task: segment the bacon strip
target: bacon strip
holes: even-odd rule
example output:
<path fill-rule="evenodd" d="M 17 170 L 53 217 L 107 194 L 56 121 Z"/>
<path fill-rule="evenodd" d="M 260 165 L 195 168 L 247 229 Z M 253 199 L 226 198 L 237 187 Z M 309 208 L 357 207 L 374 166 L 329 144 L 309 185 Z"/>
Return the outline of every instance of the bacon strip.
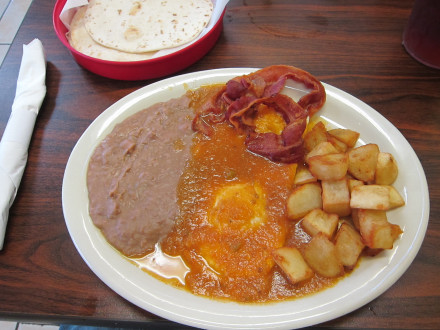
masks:
<path fill-rule="evenodd" d="M 308 111 L 310 116 L 316 113 L 325 103 L 326 97 L 325 90 L 322 84 L 316 78 L 306 71 L 291 66 L 281 65 L 274 65 L 262 69 L 248 75 L 234 78 L 227 83 L 226 92 L 231 99 L 236 100 L 245 95 L 253 94 L 254 97 L 258 98 L 272 96 L 279 93 L 285 85 L 288 78 L 303 84 L 310 92 L 302 97 L 298 102 L 301 107 Z M 239 92 L 233 88 L 238 85 L 243 86 Z"/>
<path fill-rule="evenodd" d="M 193 129 L 209 136 L 212 132 L 212 124 L 227 120 L 236 128 L 244 132 L 247 136 L 246 143 L 248 150 L 274 161 L 286 163 L 298 162 L 303 158 L 304 152 L 302 135 L 306 127 L 307 117 L 316 113 L 325 103 L 326 96 L 324 87 L 318 80 L 306 71 L 294 67 L 283 65 L 276 65 L 264 68 L 248 75 L 236 77 L 228 81 L 224 90 L 216 96 L 214 100 L 209 101 L 209 106 L 196 116 L 193 122 Z M 283 116 L 286 125 L 280 136 L 274 133 L 257 133 L 252 119 L 259 104 L 266 104 Z M 310 91 L 297 102 L 280 93 L 289 79 L 302 83 Z"/>

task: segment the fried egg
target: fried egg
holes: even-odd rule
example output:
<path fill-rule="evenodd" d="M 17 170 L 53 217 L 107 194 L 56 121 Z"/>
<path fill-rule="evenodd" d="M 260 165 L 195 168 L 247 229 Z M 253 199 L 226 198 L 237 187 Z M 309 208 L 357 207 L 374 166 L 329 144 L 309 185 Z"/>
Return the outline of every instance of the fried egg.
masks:
<path fill-rule="evenodd" d="M 227 183 L 218 189 L 213 200 L 213 204 L 208 213 L 207 219 L 213 233 L 212 240 L 203 245 L 200 252 L 210 269 L 220 275 L 239 277 L 246 277 L 253 276 L 258 272 L 268 272 L 273 266 L 273 262 L 271 252 L 275 245 L 281 245 L 283 240 L 268 239 L 267 232 L 268 219 L 266 195 L 262 186 L 257 182 L 245 182 L 241 183 Z"/>
<path fill-rule="evenodd" d="M 266 210 L 266 199 L 262 187 L 257 183 L 235 183 L 228 184 L 220 188 L 215 198 L 214 204 L 209 213 L 207 220 L 221 232 L 230 231 L 236 231 L 251 230 L 260 226 L 265 223 L 267 219 Z"/>

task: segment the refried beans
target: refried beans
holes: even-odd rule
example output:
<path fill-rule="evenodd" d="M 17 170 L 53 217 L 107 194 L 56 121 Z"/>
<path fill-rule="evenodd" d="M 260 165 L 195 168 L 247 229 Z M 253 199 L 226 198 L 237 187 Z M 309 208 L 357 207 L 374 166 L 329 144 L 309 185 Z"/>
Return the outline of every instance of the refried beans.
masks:
<path fill-rule="evenodd" d="M 97 147 L 90 160 L 87 176 L 87 184 L 89 195 L 89 213 L 94 223 L 112 245 L 126 256 L 140 256 L 152 251 L 156 243 L 169 232 L 173 226 L 178 207 L 176 201 L 176 188 L 190 154 L 191 141 L 194 133 L 191 128 L 191 122 L 194 114 L 190 106 L 190 99 L 186 95 L 182 97 L 154 105 L 133 115 L 115 126 L 113 130 Z"/>

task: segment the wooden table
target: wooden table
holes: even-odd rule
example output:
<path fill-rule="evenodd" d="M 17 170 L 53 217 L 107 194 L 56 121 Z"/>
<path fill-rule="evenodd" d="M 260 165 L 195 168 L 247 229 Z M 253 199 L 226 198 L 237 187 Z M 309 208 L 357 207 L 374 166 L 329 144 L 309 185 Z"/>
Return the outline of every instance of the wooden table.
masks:
<path fill-rule="evenodd" d="M 387 291 L 378 298 L 352 313 L 322 325 L 331 328 L 403 328 L 407 329 L 438 328 L 440 323 L 440 168 L 440 71 L 423 66 L 411 58 L 401 45 L 402 33 L 412 6 L 411 0 L 351 0 L 274 0 L 231 0 L 224 18 L 224 30 L 217 44 L 204 58 L 181 73 L 224 67 L 262 67 L 274 64 L 289 64 L 305 69 L 324 81 L 349 93 L 369 104 L 394 124 L 412 145 L 424 168 L 429 185 L 431 206 L 428 230 L 420 252 L 406 273 Z M 47 55 L 47 94 L 38 118 L 29 151 L 29 159 L 17 198 L 11 210 L 4 249 L 0 253 L 0 319 L 23 320 L 58 323 L 75 323 L 107 325 L 153 325 L 176 326 L 131 304 L 116 294 L 96 277 L 77 252 L 67 231 L 62 211 L 61 190 L 64 170 L 71 151 L 81 134 L 104 109 L 131 92 L 155 81 L 124 82 L 107 79 L 88 72 L 77 65 L 53 32 L 51 15 L 55 1 L 34 0 L 28 13 L 0 70 L 0 134 L 4 131 L 13 101 L 23 46 L 36 37 L 43 42 Z"/>

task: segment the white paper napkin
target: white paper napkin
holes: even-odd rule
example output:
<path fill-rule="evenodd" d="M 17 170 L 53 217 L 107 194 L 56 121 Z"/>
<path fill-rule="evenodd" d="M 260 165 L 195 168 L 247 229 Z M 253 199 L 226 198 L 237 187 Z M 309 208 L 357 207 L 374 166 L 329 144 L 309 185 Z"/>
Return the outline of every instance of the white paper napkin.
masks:
<path fill-rule="evenodd" d="M 70 30 L 70 24 L 72 21 L 74 15 L 79 7 L 86 5 L 88 5 L 88 0 L 67 0 L 60 14 L 60 20 L 61 20 L 68 30 Z"/>
<path fill-rule="evenodd" d="M 12 108 L 11 114 L 0 142 L 0 251 L 3 247 L 5 232 L 10 208 L 16 196 L 27 160 L 29 143 L 31 138 L 36 118 L 46 93 L 45 79 L 46 75 L 46 61 L 43 46 L 40 40 L 35 39 L 27 45 L 23 45 L 23 55 L 18 77 L 16 93 Z"/>

